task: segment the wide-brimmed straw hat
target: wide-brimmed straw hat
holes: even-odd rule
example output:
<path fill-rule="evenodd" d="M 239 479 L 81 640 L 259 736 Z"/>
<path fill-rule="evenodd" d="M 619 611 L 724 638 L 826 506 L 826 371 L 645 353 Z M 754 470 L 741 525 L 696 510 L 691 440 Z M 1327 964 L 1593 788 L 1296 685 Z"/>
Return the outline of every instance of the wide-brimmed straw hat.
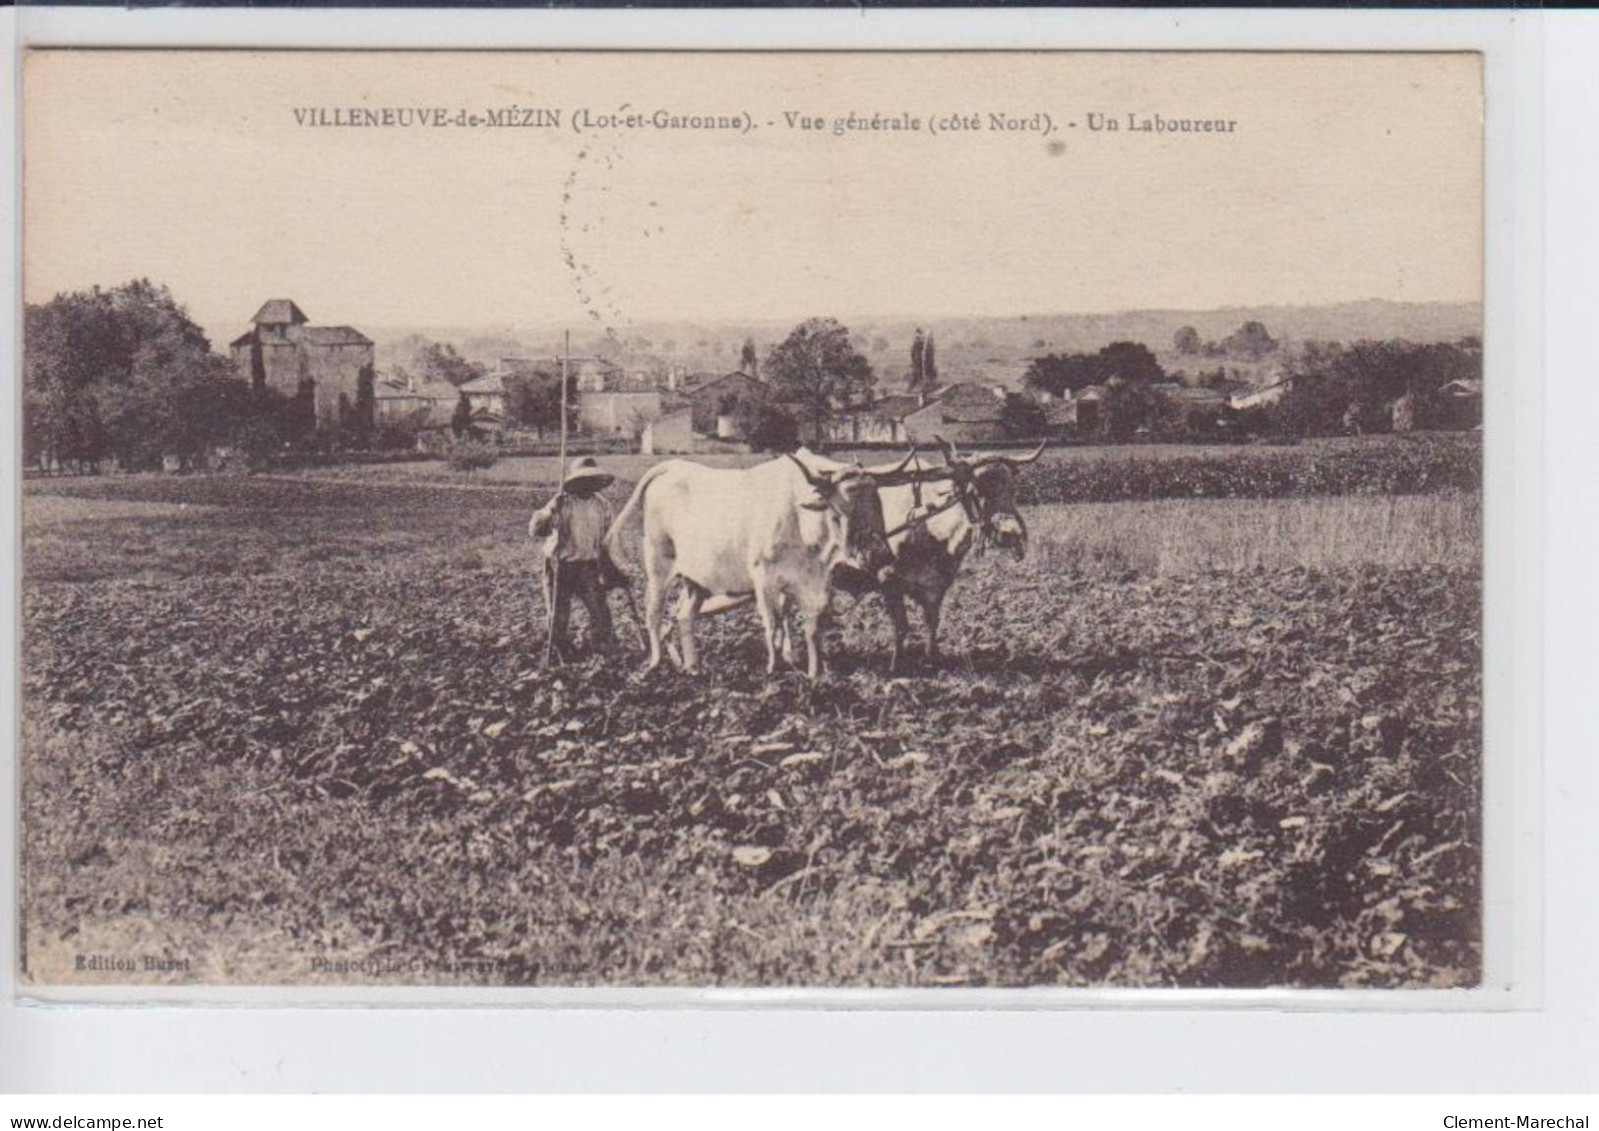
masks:
<path fill-rule="evenodd" d="M 599 469 L 593 457 L 582 457 L 573 466 L 563 481 L 563 487 L 584 487 L 597 490 L 610 485 L 614 480 L 614 476 Z"/>

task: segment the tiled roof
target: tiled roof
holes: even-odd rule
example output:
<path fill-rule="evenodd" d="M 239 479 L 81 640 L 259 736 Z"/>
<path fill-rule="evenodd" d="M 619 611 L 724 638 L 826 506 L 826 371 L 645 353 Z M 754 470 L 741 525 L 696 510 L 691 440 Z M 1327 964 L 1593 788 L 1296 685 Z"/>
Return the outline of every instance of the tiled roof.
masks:
<path fill-rule="evenodd" d="M 475 378 L 458 386 L 459 391 L 469 394 L 503 394 L 505 390 L 503 376 L 497 373 L 489 373 Z"/>
<path fill-rule="evenodd" d="M 445 381 L 428 381 L 416 383 L 415 388 L 409 388 L 403 383 L 397 384 L 391 379 L 378 383 L 374 394 L 377 399 L 400 400 L 411 398 L 428 401 L 443 401 L 453 405 L 459 399 L 459 389 Z"/>
<path fill-rule="evenodd" d="M 982 423 L 995 423 L 1002 419 L 1002 406 L 997 403 L 992 409 L 975 405 L 969 406 L 945 406 L 940 418 L 945 422 L 967 424 Z"/>
<path fill-rule="evenodd" d="M 317 345 L 371 345 L 372 341 L 359 331 L 347 326 L 339 326 L 313 327 L 307 326 L 301 332 L 304 341 Z"/>
<path fill-rule="evenodd" d="M 309 317 L 290 299 L 274 299 L 266 301 L 251 321 L 258 325 L 266 324 L 270 325 L 299 324 L 307 322 Z"/>
<path fill-rule="evenodd" d="M 991 423 L 1000 420 L 1004 406 L 1003 400 L 988 388 L 980 385 L 964 383 L 947 386 L 940 390 L 938 398 L 921 407 L 912 407 L 905 413 L 906 417 L 924 411 L 936 415 L 940 421 L 952 423 Z"/>
<path fill-rule="evenodd" d="M 947 404 L 1000 405 L 1001 399 L 988 386 L 970 383 L 960 383 L 947 386 L 939 392 L 939 402 Z"/>
<path fill-rule="evenodd" d="M 1225 391 L 1204 387 L 1175 385 L 1169 388 L 1161 386 L 1151 386 L 1151 391 L 1156 391 L 1172 400 L 1190 403 L 1216 403 L 1228 401 L 1229 395 Z"/>
<path fill-rule="evenodd" d="M 918 397 L 911 395 L 893 395 L 880 398 L 867 410 L 875 415 L 891 419 L 900 419 L 922 406 Z"/>
<path fill-rule="evenodd" d="M 741 372 L 736 371 L 729 373 L 704 379 L 698 383 L 690 385 L 685 391 L 689 396 L 698 399 L 726 385 L 752 385 L 763 388 L 765 384 L 760 379 Z"/>

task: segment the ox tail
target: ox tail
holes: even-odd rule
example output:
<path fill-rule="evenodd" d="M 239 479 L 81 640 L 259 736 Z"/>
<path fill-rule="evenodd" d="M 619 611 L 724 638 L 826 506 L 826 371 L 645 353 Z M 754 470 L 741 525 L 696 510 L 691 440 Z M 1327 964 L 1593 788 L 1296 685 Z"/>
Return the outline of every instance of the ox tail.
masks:
<path fill-rule="evenodd" d="M 650 484 L 670 467 L 670 463 L 664 462 L 649 467 L 640 478 L 626 503 L 613 521 L 605 536 L 605 547 L 612 561 L 618 563 L 622 562 L 621 541 L 622 534 L 634 511 L 640 508 L 646 491 Z"/>

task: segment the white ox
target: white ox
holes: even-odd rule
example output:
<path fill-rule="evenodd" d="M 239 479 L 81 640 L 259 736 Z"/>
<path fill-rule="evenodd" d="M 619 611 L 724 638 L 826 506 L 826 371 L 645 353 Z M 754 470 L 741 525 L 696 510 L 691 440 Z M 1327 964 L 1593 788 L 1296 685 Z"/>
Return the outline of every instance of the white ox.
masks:
<path fill-rule="evenodd" d="M 716 598 L 739 604 L 753 596 L 765 631 L 769 674 L 776 671 L 781 627 L 790 606 L 799 609 L 807 651 L 807 671 L 812 680 L 821 676 L 820 629 L 830 596 L 830 573 L 839 565 L 878 580 L 890 562 L 878 484 L 893 481 L 908 462 L 880 476 L 846 464 L 816 470 L 795 456 L 783 456 L 746 469 L 716 469 L 684 460 L 668 460 L 646 470 L 606 536 L 612 559 L 620 559 L 620 535 L 634 511 L 643 509 L 642 554 L 646 577 L 645 624 L 649 642 L 649 668 L 657 667 L 661 661 L 662 616 L 667 589 L 674 578 L 684 582 L 677 615 L 684 669 L 697 669 L 693 622 L 708 599 Z M 805 462 L 819 459 L 801 449 Z"/>
<path fill-rule="evenodd" d="M 991 544 L 1021 560 L 1026 552 L 1027 531 L 1016 505 L 1014 475 L 1019 468 L 1038 460 L 1046 444 L 1019 458 L 993 454 L 961 455 L 952 444 L 940 439 L 946 462 L 942 468 L 926 464 L 914 449 L 905 463 L 866 470 L 879 476 L 881 504 L 892 561 L 890 570 L 867 573 L 842 562 L 833 573 L 834 587 L 855 595 L 880 591 L 894 632 L 889 670 L 898 670 L 909 629 L 905 600 L 912 599 L 921 611 L 925 628 L 927 659 L 935 664 L 939 658 L 938 635 L 942 604 L 966 557 L 974 547 Z M 748 597 L 717 597 L 701 606 L 703 615 L 718 614 L 747 603 Z M 851 466 L 811 455 L 812 467 L 832 472 Z M 786 623 L 780 618 L 776 640 L 788 651 Z"/>

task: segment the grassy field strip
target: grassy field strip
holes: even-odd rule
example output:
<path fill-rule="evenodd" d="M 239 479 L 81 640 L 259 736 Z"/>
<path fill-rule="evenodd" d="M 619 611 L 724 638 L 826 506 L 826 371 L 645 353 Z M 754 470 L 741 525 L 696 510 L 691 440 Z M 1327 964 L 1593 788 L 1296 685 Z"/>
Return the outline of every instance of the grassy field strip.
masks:
<path fill-rule="evenodd" d="M 177 502 L 183 483 L 155 481 L 165 495 L 162 501 L 119 500 L 38 493 L 28 495 L 25 563 L 31 580 L 96 580 L 132 576 L 186 577 L 291 572 L 312 561 L 346 560 L 368 569 L 382 568 L 395 552 L 435 558 L 441 570 L 515 568 L 531 560 L 524 515 L 531 504 L 506 490 L 489 492 L 497 505 L 470 513 L 425 503 L 435 492 L 420 495 L 421 505 L 382 508 L 314 526 L 292 522 L 277 509 Z M 1031 551 L 1046 574 L 1064 577 L 1170 576 L 1213 570 L 1423 566 L 1476 567 L 1481 543 L 1481 502 L 1476 495 L 1429 495 L 1392 498 L 1356 496 L 1266 500 L 1171 500 L 1134 503 L 1041 505 L 1023 508 L 1031 530 Z M 629 531 L 627 567 L 637 570 L 636 529 Z M 274 481 L 304 488 L 308 480 L 273 476 Z M 260 488 L 265 476 L 248 481 Z"/>
<path fill-rule="evenodd" d="M 1348 496 L 1305 499 L 1253 500 L 1193 500 L 1039 506 L 1027 509 L 1034 550 L 1046 572 L 1091 576 L 1170 576 L 1212 570 L 1282 569 L 1297 566 L 1320 569 L 1366 566 L 1400 567 L 1430 565 L 1473 567 L 1479 564 L 1482 535 L 1480 496 L 1442 495 L 1393 497 Z"/>
<path fill-rule="evenodd" d="M 1286 446 L 1242 444 L 1141 444 L 1119 445 L 1063 444 L 1050 448 L 1042 461 L 1023 475 L 1023 495 L 1047 502 L 1189 496 L 1314 495 L 1328 491 L 1363 493 L 1401 493 L 1433 491 L 1444 485 L 1470 485 L 1480 479 L 1480 437 L 1471 433 L 1432 433 L 1400 438 L 1389 436 L 1320 438 Z M 476 485 L 520 485 L 548 487 L 558 479 L 559 459 L 553 456 L 512 456 L 467 476 L 449 469 L 443 460 L 338 465 L 302 471 L 303 478 L 378 484 L 461 483 Z M 666 458 L 684 458 L 713 467 L 745 467 L 768 460 L 771 455 L 710 453 L 678 457 L 631 454 L 598 456 L 599 464 L 628 488 L 647 468 Z M 832 449 L 830 458 L 873 465 L 895 460 L 903 448 Z M 920 451 L 935 464 L 941 460 L 936 444 L 921 444 Z"/>

